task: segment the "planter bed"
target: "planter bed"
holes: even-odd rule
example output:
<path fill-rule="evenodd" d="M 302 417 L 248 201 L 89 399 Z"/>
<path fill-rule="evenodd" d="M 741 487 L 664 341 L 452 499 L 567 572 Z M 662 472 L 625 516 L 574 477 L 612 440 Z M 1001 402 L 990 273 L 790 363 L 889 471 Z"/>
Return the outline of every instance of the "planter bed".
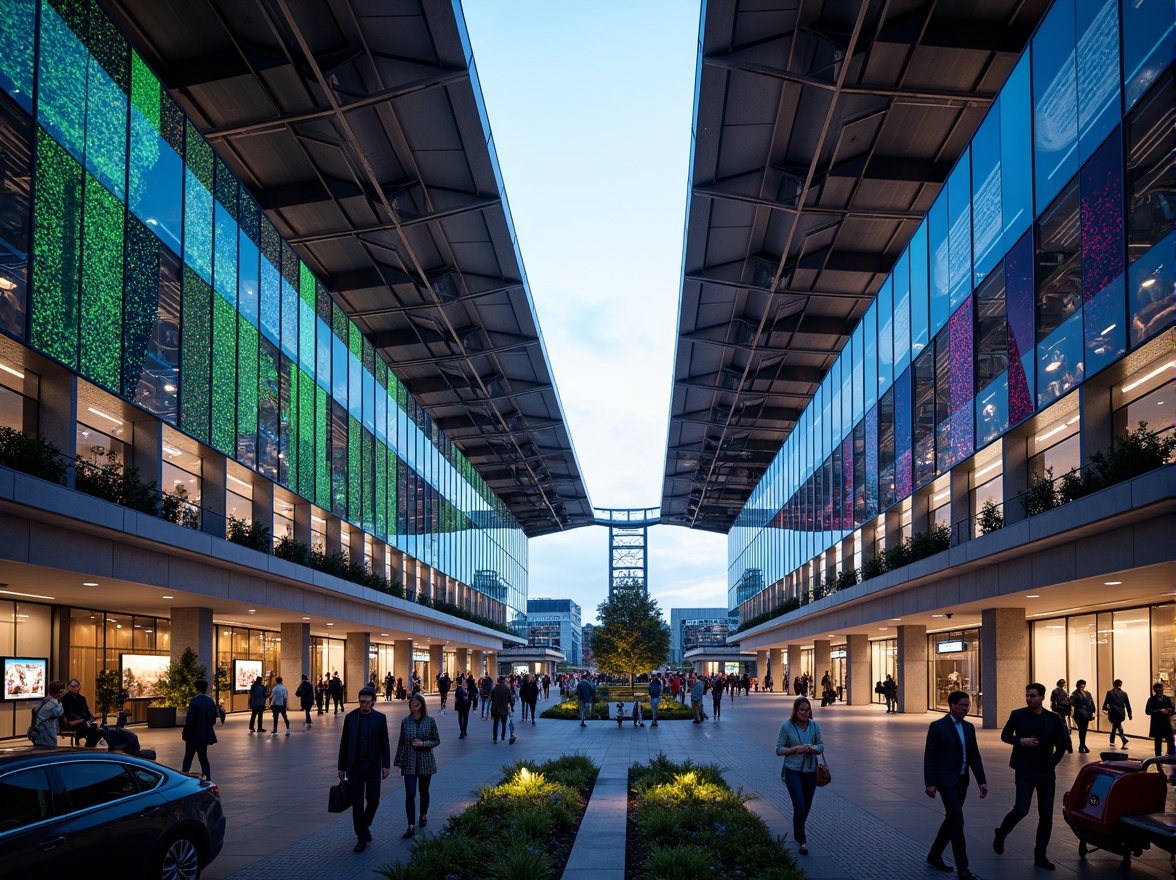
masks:
<path fill-rule="evenodd" d="M 659 704 L 658 723 L 665 721 L 686 720 L 693 718 L 691 709 L 664 696 Z M 559 720 L 572 720 L 579 721 L 579 704 L 575 698 L 555 705 L 540 713 L 540 717 Z M 592 720 L 610 720 L 615 723 L 616 700 L 621 698 L 617 697 L 606 703 L 599 700 L 593 704 Z M 644 719 L 647 727 L 651 720 L 651 708 L 647 697 L 642 700 Z M 624 700 L 626 712 L 632 712 L 632 696 Z M 626 723 L 632 725 L 631 717 Z"/>
<path fill-rule="evenodd" d="M 684 880 L 701 877 L 722 877 L 726 880 L 803 880 L 804 876 L 781 837 L 773 836 L 762 820 L 743 806 L 748 797 L 729 788 L 717 766 L 672 762 L 662 753 L 646 764 L 633 764 L 630 769 L 625 880 Z"/>
<path fill-rule="evenodd" d="M 500 783 L 480 789 L 478 801 L 461 813 L 450 817 L 440 833 L 418 837 L 408 861 L 384 866 L 375 872 L 389 880 L 559 880 L 570 853 L 599 769 L 586 756 L 565 754 L 542 764 L 524 759 L 503 768 L 504 775 Z M 496 844 L 488 847 L 486 835 L 491 834 Z"/>

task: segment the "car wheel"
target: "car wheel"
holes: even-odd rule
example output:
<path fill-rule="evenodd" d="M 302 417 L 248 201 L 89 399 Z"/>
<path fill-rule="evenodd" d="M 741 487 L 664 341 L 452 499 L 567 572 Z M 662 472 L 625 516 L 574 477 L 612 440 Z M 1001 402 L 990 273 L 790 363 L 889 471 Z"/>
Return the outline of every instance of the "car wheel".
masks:
<path fill-rule="evenodd" d="M 199 880 L 201 869 L 200 853 L 196 843 L 189 835 L 181 834 L 171 839 L 166 845 L 159 858 L 157 876 L 162 880 Z"/>

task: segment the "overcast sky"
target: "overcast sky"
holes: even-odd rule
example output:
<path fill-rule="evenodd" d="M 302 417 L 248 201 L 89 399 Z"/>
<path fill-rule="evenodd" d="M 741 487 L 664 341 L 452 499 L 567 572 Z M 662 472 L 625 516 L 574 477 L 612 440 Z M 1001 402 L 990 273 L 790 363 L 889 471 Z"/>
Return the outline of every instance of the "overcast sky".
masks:
<path fill-rule="evenodd" d="M 697 0 L 596 0 L 590 3 L 512 0 L 463 0 L 464 12 L 525 267 L 558 390 L 590 498 L 597 507 L 660 507 L 679 294 L 699 16 Z M 672 607 L 726 607 L 726 536 L 660 525 L 650 530 L 649 589 L 668 619 Z M 532 540 L 529 546 L 529 596 L 571 598 L 582 606 L 584 623 L 595 621 L 596 606 L 608 596 L 608 530 L 591 527 Z"/>

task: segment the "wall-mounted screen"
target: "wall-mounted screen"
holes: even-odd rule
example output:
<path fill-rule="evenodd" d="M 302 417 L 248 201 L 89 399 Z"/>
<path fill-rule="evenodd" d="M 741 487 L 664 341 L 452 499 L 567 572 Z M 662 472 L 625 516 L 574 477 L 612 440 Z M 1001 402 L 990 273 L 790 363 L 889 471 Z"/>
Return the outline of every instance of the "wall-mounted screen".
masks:
<path fill-rule="evenodd" d="M 130 699 L 154 698 L 160 696 L 160 682 L 165 678 L 170 659 L 170 655 L 144 655 L 124 653 L 120 655 L 120 661 L 122 684 Z"/>
<path fill-rule="evenodd" d="M 48 673 L 48 660 L 43 658 L 25 658 L 12 657 L 3 659 L 3 700 L 43 699 L 47 695 Z"/>
<path fill-rule="evenodd" d="M 249 660 L 235 659 L 233 671 L 233 688 L 235 692 L 247 692 L 257 678 L 262 677 L 262 660 Z"/>

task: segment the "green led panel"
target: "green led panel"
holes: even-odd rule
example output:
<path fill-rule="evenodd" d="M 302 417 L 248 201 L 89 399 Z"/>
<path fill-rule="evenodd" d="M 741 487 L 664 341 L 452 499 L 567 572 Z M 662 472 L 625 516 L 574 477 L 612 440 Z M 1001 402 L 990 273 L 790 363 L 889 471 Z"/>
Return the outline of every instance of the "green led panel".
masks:
<path fill-rule="evenodd" d="M 127 136 L 128 93 L 130 89 L 129 44 L 94 0 L 88 0 L 90 8 L 88 34 L 86 40 L 91 56 L 88 63 L 85 153 L 86 168 L 123 202 L 126 196 Z"/>
<path fill-rule="evenodd" d="M 308 305 L 313 312 L 317 310 L 316 281 L 313 274 L 308 266 L 299 260 L 299 290 L 302 301 Z"/>
<path fill-rule="evenodd" d="M 234 307 L 218 295 L 212 298 L 213 326 L 212 350 L 213 354 L 212 373 L 211 446 L 227 455 L 233 455 L 237 445 L 236 428 L 237 358 L 237 313 Z"/>
<path fill-rule="evenodd" d="M 344 310 L 336 303 L 332 303 L 332 316 L 331 323 L 332 331 L 337 338 L 345 344 L 348 343 L 350 322 Z"/>
<path fill-rule="evenodd" d="M 141 377 L 151 333 L 156 325 L 159 297 L 160 256 L 158 239 L 131 215 L 126 225 L 125 242 L 125 265 L 123 331 L 123 357 L 121 397 L 133 401 Z"/>
<path fill-rule="evenodd" d="M 125 208 L 94 178 L 86 174 L 84 183 L 85 199 L 83 218 L 83 247 L 81 280 L 79 371 L 93 382 L 116 393 L 120 389 L 124 282 L 124 248 Z"/>
<path fill-rule="evenodd" d="M 316 395 L 317 386 L 312 375 L 300 369 L 299 374 L 298 441 L 298 493 L 308 499 L 315 498 L 316 486 L 315 431 Z"/>
<path fill-rule="evenodd" d="M 358 327 L 348 321 L 348 327 L 349 335 L 347 339 L 349 349 L 352 355 L 362 364 L 363 346 L 363 337 Z"/>
<path fill-rule="evenodd" d="M 387 457 L 387 509 L 388 513 L 387 528 L 389 539 L 393 541 L 397 533 L 397 456 L 393 450 L 388 448 Z"/>
<path fill-rule="evenodd" d="M 354 417 L 348 416 L 347 476 L 348 494 L 347 519 L 353 523 L 361 522 L 362 508 L 361 494 L 362 490 L 361 470 L 362 464 L 362 429 L 360 424 Z"/>
<path fill-rule="evenodd" d="M 388 535 L 388 519 L 387 515 L 388 501 L 388 480 L 387 476 L 389 451 L 386 445 L 376 440 L 374 445 L 375 451 L 374 486 L 374 533 L 380 540 L 386 540 Z"/>
<path fill-rule="evenodd" d="M 212 351 L 211 326 L 212 291 L 210 286 L 188 265 L 183 266 L 183 277 L 180 404 L 180 428 L 191 436 L 205 443 L 209 443 L 211 369 Z"/>
<path fill-rule="evenodd" d="M 280 456 L 281 462 L 280 481 L 296 492 L 298 488 L 298 449 L 297 438 L 298 416 L 298 376 L 299 372 L 296 362 L 283 355 L 281 368 L 282 372 L 282 384 L 280 420 Z"/>
<path fill-rule="evenodd" d="M 86 32 L 87 11 L 84 0 L 62 0 L 42 5 L 39 59 L 37 77 L 37 102 L 38 120 L 69 153 L 79 160 L 85 155 L 86 86 L 89 55 L 77 34 Z"/>
<path fill-rule="evenodd" d="M 0 33 L 4 34 L 4 51 L 0 53 L 0 88 L 9 94 L 27 111 L 31 112 L 32 106 L 33 75 L 36 14 L 36 0 L 5 0 L 0 6 Z"/>
<path fill-rule="evenodd" d="M 324 322 L 329 328 L 332 320 L 332 300 L 330 294 L 325 287 L 320 283 L 316 282 L 315 293 L 315 306 L 316 316 Z"/>
<path fill-rule="evenodd" d="M 375 358 L 375 375 L 376 381 L 380 388 L 386 393 L 389 387 L 388 370 L 387 365 L 382 358 Z"/>
<path fill-rule="evenodd" d="M 80 257 L 83 170 L 80 165 L 39 126 L 36 132 L 36 161 L 33 214 L 33 256 L 30 301 L 30 343 L 44 353 L 76 369 L 78 340 L 78 281 Z"/>
<path fill-rule="evenodd" d="M 327 511 L 331 509 L 330 440 L 329 401 L 328 392 L 315 384 L 315 391 L 315 503 Z"/>
<path fill-rule="evenodd" d="M 362 502 L 362 528 L 370 533 L 374 531 L 374 511 L 373 507 L 375 491 L 373 478 L 374 472 L 374 438 L 368 430 L 362 428 L 362 448 L 361 452 L 362 466 L 361 484 Z"/>
<path fill-rule="evenodd" d="M 212 282 L 213 215 L 213 175 L 214 155 L 211 147 L 203 138 L 189 120 L 186 125 L 184 232 L 184 259 L 205 281 Z"/>
<path fill-rule="evenodd" d="M 237 353 L 237 459 L 248 466 L 256 466 L 256 448 L 258 425 L 259 331 L 242 316 L 237 317 L 238 342 Z"/>
<path fill-rule="evenodd" d="M 238 254 L 239 232 L 237 221 L 238 182 L 218 156 L 216 163 L 216 196 L 214 242 L 215 255 L 214 272 L 214 289 L 236 308 L 238 288 Z"/>
<path fill-rule="evenodd" d="M 295 291 L 299 290 L 300 284 L 300 261 L 292 246 L 282 239 L 281 244 L 281 263 L 279 267 L 283 278 Z"/>

